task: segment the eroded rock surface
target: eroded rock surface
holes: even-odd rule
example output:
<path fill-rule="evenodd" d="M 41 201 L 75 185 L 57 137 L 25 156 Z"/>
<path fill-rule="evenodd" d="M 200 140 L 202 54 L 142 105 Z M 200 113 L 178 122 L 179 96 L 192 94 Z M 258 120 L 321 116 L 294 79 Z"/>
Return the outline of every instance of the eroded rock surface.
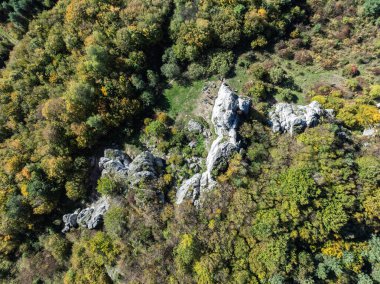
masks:
<path fill-rule="evenodd" d="M 206 171 L 201 174 L 196 174 L 181 185 L 177 192 L 176 199 L 176 204 L 181 204 L 186 199 L 190 199 L 196 205 L 198 204 L 202 193 L 212 189 L 217 184 L 213 178 L 212 173 L 219 170 L 220 167 L 227 164 L 232 155 L 238 151 L 240 147 L 237 137 L 237 130 L 242 116 L 248 114 L 251 106 L 251 99 L 244 97 L 240 97 L 230 89 L 228 85 L 222 83 L 215 101 L 211 119 L 214 126 L 215 131 L 218 136 L 213 142 L 206 158 Z"/>
<path fill-rule="evenodd" d="M 109 208 L 109 202 L 107 198 L 102 198 L 97 201 L 86 208 L 82 210 L 78 209 L 73 213 L 67 214 L 63 216 L 64 228 L 62 231 L 64 233 L 68 232 L 72 228 L 76 228 L 79 226 L 90 229 L 94 229 L 99 227 L 103 222 L 103 216 Z"/>
<path fill-rule="evenodd" d="M 274 106 L 273 110 L 269 113 L 270 121 L 272 128 L 273 132 L 287 132 L 291 134 L 303 132 L 307 127 L 312 127 L 316 126 L 319 122 L 321 117 L 329 117 L 333 116 L 333 110 L 324 110 L 318 102 L 314 101 L 307 105 L 303 106 L 286 103 L 279 103 Z"/>

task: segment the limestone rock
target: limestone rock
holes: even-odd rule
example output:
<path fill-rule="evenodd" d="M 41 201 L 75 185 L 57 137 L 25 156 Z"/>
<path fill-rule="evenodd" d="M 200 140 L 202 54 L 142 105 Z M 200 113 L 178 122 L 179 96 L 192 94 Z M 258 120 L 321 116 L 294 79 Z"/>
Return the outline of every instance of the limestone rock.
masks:
<path fill-rule="evenodd" d="M 197 133 L 198 134 L 202 133 L 203 129 L 203 126 L 198 122 L 192 119 L 188 122 L 187 128 L 189 132 Z"/>
<path fill-rule="evenodd" d="M 142 181 L 150 180 L 158 178 L 158 177 L 164 166 L 164 161 L 160 158 L 156 157 L 151 153 L 149 151 L 145 151 L 140 154 L 130 163 L 128 173 L 128 181 L 133 185 L 135 185 Z"/>
<path fill-rule="evenodd" d="M 191 199 L 193 203 L 196 199 L 198 199 L 200 191 L 200 183 L 201 177 L 202 175 L 198 173 L 199 174 L 196 174 L 192 177 L 184 182 L 178 190 L 176 194 L 176 202 L 177 204 L 181 204 L 185 199 Z"/>
<path fill-rule="evenodd" d="M 371 137 L 375 136 L 377 132 L 378 131 L 374 128 L 368 128 L 364 130 L 362 134 L 362 136 Z"/>
<path fill-rule="evenodd" d="M 115 175 L 126 176 L 127 174 L 129 165 L 131 161 L 130 157 L 125 154 L 120 150 L 112 149 L 106 149 L 104 153 L 104 157 L 100 158 L 99 165 L 99 166 L 102 171 L 102 176 L 107 175 Z"/>
<path fill-rule="evenodd" d="M 62 231 L 64 233 L 68 232 L 71 228 L 77 228 L 79 225 L 85 228 L 92 229 L 98 228 L 102 224 L 103 220 L 103 216 L 109 208 L 109 203 L 107 198 L 101 198 L 96 202 L 92 204 L 88 207 L 82 210 L 78 209 L 73 213 L 64 215 L 63 217 L 64 227 Z"/>
<path fill-rule="evenodd" d="M 240 97 L 229 88 L 226 84 L 222 83 L 217 96 L 213 109 L 211 120 L 214 126 L 215 131 L 218 136 L 213 142 L 206 158 L 206 171 L 201 174 L 198 173 L 189 179 L 183 182 L 177 192 L 176 199 L 176 204 L 181 204 L 184 199 L 191 199 L 196 206 L 200 206 L 200 200 L 202 193 L 210 190 L 215 187 L 216 183 L 212 175 L 214 171 L 218 171 L 227 164 L 231 156 L 239 150 L 240 146 L 237 140 L 237 130 L 243 115 L 248 115 L 251 105 L 251 99 L 244 97 Z"/>
<path fill-rule="evenodd" d="M 320 118 L 323 116 L 330 117 L 334 115 L 332 110 L 325 111 L 318 102 L 314 101 L 309 104 L 310 105 L 303 106 L 286 103 L 279 103 L 275 105 L 273 110 L 269 113 L 270 121 L 272 128 L 273 132 L 287 132 L 291 134 L 303 132 L 307 127 L 312 127 L 316 126 L 319 122 Z"/>

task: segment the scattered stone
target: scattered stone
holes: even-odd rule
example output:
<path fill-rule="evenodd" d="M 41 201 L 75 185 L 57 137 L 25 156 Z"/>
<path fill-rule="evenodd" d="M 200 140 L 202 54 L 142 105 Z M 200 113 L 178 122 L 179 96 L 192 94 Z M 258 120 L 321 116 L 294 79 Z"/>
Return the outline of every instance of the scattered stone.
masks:
<path fill-rule="evenodd" d="M 197 142 L 196 141 L 192 141 L 187 145 L 191 148 L 195 148 L 197 144 Z"/>

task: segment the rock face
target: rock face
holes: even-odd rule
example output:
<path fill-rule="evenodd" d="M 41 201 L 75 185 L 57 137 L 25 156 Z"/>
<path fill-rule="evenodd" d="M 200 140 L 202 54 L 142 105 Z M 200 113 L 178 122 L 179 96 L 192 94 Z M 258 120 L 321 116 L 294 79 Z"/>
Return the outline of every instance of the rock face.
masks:
<path fill-rule="evenodd" d="M 109 207 L 109 203 L 107 198 L 101 198 L 96 202 L 92 204 L 88 207 L 82 210 L 78 209 L 73 213 L 67 214 L 63 216 L 64 228 L 62 231 L 64 233 L 68 232 L 72 228 L 76 228 L 79 226 L 90 229 L 94 229 L 100 226 L 103 222 L 103 216 Z"/>
<path fill-rule="evenodd" d="M 275 105 L 273 110 L 269 114 L 270 119 L 270 123 L 272 127 L 273 132 L 287 132 L 291 134 L 303 132 L 307 127 L 312 127 L 316 126 L 319 122 L 320 118 L 324 116 L 329 117 L 333 116 L 333 110 L 324 110 L 318 102 L 314 101 L 309 104 L 310 105 L 302 106 L 286 103 L 279 103 Z"/>
<path fill-rule="evenodd" d="M 248 98 L 240 97 L 231 90 L 226 84 L 222 83 L 218 93 L 218 96 L 215 102 L 212 114 L 211 120 L 214 126 L 215 131 L 218 136 L 213 142 L 206 159 L 206 164 L 207 168 L 205 172 L 201 174 L 196 174 L 181 185 L 176 194 L 176 203 L 181 204 L 186 199 L 191 199 L 195 205 L 199 205 L 200 198 L 203 192 L 210 190 L 216 185 L 216 181 L 212 178 L 212 172 L 219 169 L 221 166 L 225 165 L 233 154 L 239 150 L 240 146 L 237 140 L 237 131 L 242 115 L 248 114 L 251 106 L 251 100 Z"/>

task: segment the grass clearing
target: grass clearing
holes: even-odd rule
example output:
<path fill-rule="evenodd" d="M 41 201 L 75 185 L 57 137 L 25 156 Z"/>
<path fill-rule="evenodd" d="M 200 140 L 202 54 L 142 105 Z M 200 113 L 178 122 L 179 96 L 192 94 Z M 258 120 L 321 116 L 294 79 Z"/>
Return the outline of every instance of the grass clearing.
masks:
<path fill-rule="evenodd" d="M 207 81 L 208 80 L 199 80 L 194 82 L 190 85 L 182 85 L 177 82 L 173 82 L 172 86 L 164 91 L 164 96 L 167 100 L 169 105 L 168 112 L 170 116 L 174 117 L 181 113 L 185 115 L 189 114 L 193 111 L 196 106 L 197 99 L 198 99 L 202 92 L 202 89 Z"/>

